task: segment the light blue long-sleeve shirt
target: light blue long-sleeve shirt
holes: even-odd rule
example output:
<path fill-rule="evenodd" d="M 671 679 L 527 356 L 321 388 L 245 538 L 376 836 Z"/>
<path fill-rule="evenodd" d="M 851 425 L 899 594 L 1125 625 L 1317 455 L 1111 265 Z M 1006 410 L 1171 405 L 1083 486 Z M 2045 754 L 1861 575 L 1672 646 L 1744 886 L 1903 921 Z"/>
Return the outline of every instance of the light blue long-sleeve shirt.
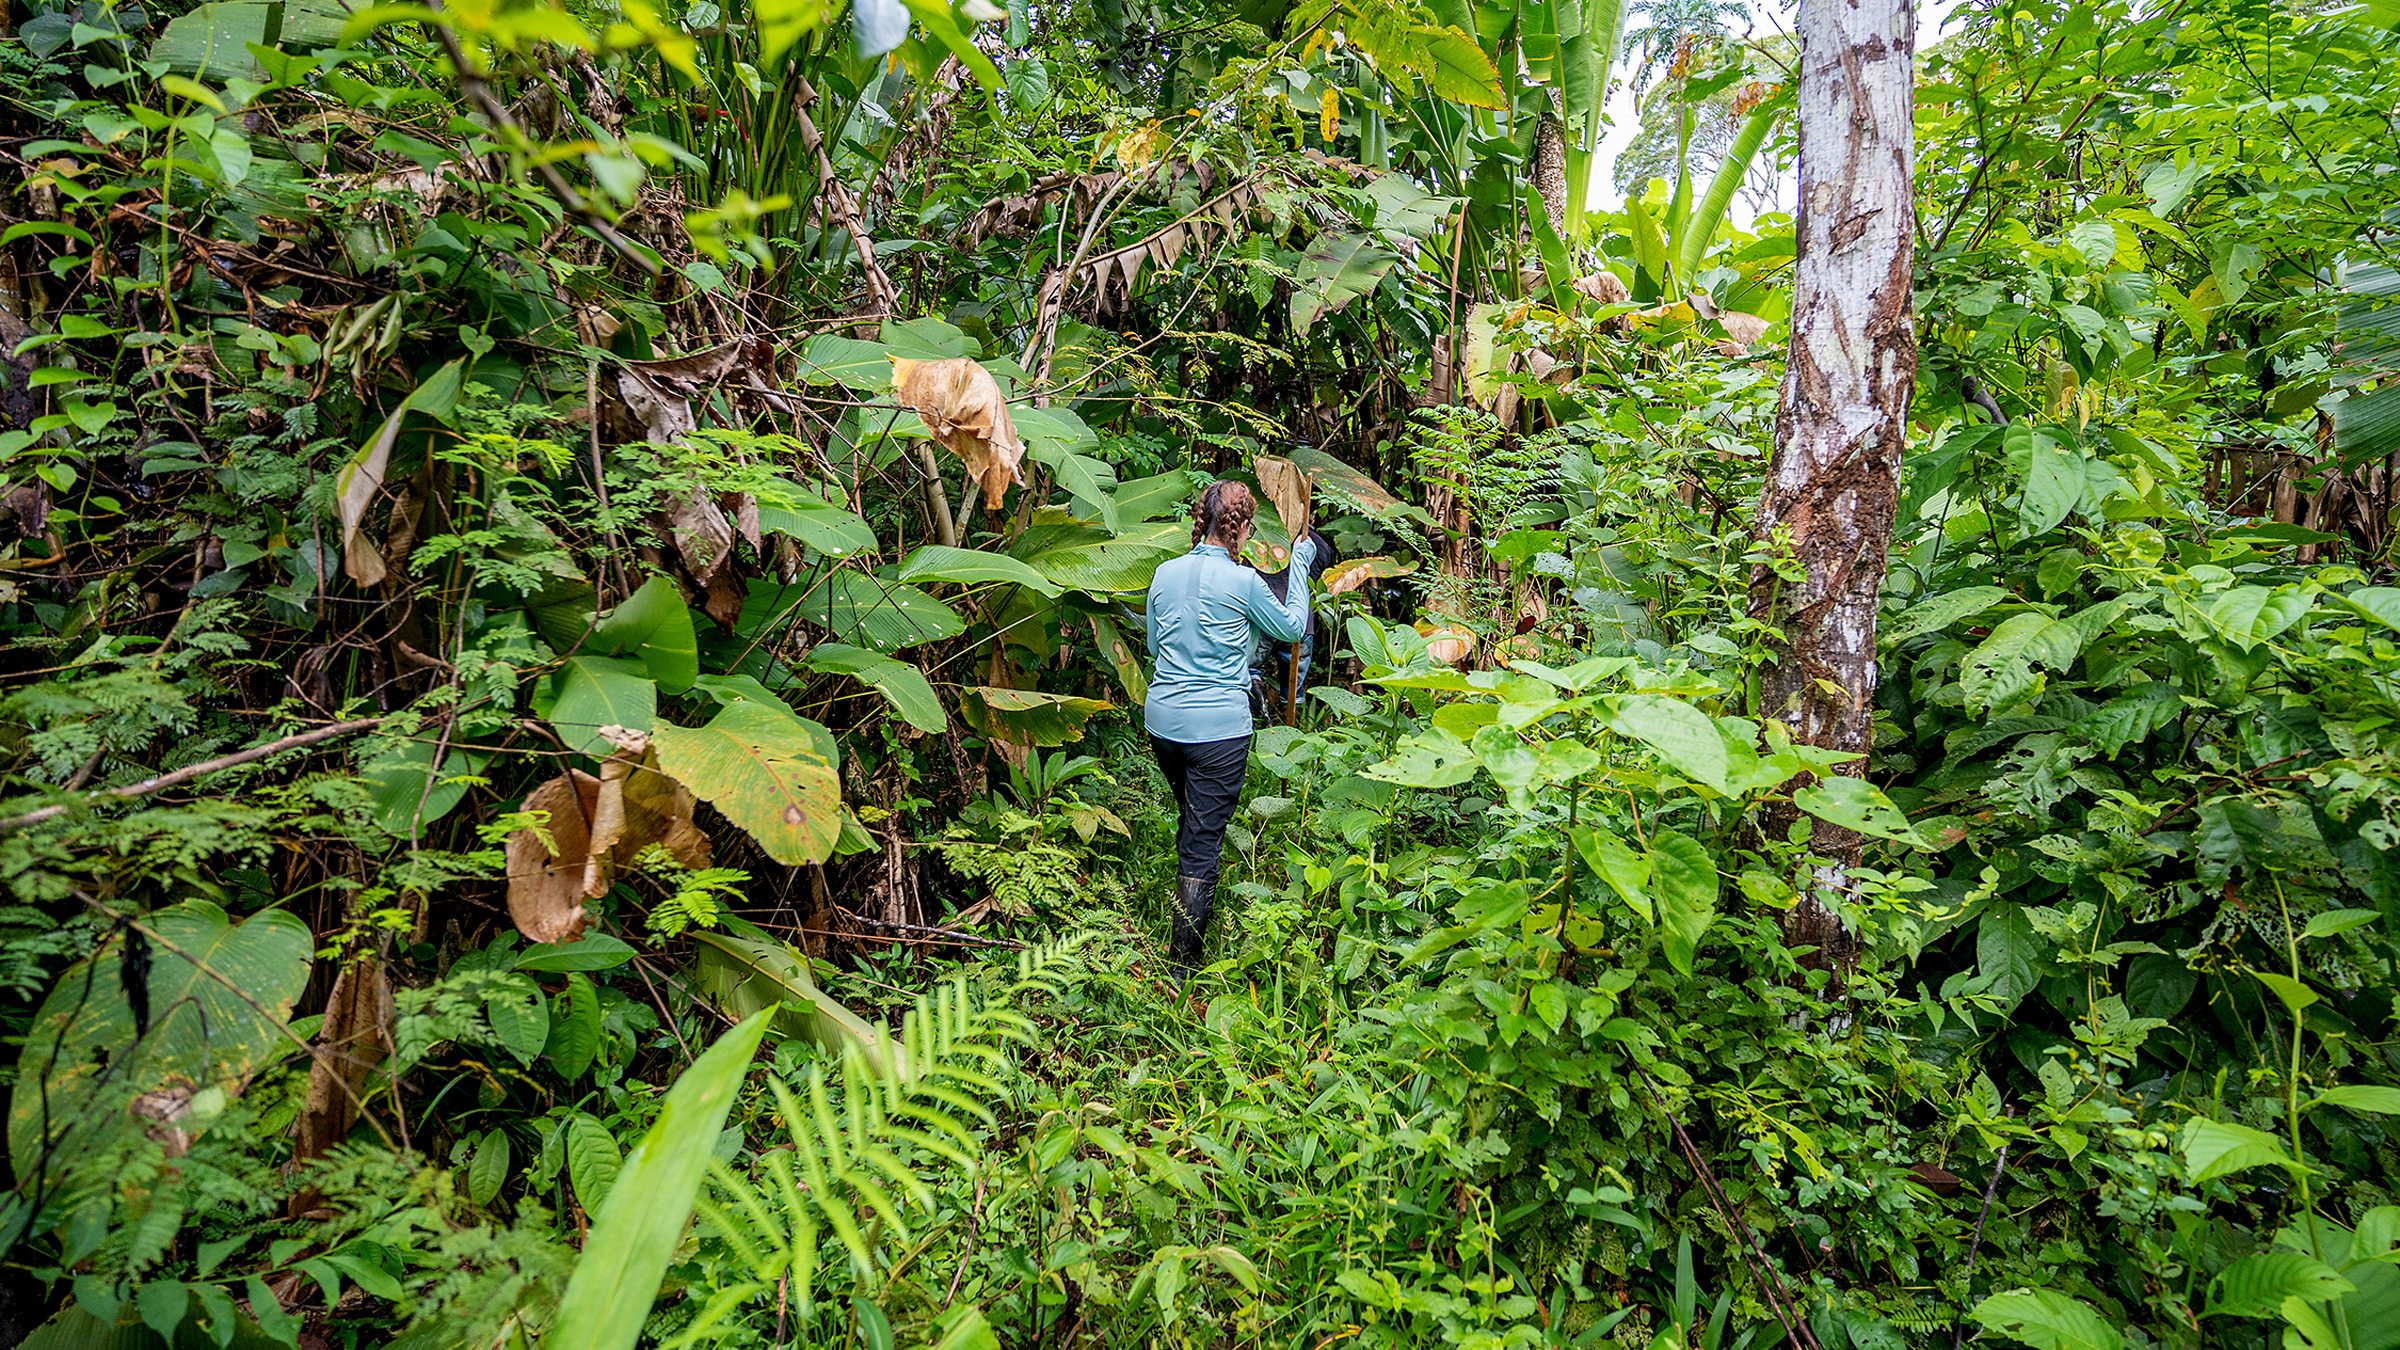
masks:
<path fill-rule="evenodd" d="M 1195 744 L 1249 735 L 1253 727 L 1249 698 L 1251 656 L 1259 636 L 1294 642 L 1306 631 L 1309 569 L 1315 553 L 1315 540 L 1304 537 L 1293 545 L 1286 598 L 1278 602 L 1263 576 L 1214 544 L 1203 544 L 1157 568 L 1147 600 L 1148 646 L 1154 669 L 1144 705 L 1149 734 L 1166 741 Z"/>

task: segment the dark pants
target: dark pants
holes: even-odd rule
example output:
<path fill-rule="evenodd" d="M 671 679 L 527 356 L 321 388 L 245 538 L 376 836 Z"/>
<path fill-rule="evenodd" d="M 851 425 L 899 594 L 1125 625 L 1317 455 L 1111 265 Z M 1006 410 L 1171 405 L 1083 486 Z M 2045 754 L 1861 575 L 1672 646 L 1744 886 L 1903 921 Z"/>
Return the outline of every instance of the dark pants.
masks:
<path fill-rule="evenodd" d="M 1151 737 L 1152 746 L 1178 804 L 1180 814 L 1177 841 L 1179 874 L 1214 884 L 1219 874 L 1224 834 L 1243 788 L 1251 738 L 1246 736 L 1189 745 Z"/>

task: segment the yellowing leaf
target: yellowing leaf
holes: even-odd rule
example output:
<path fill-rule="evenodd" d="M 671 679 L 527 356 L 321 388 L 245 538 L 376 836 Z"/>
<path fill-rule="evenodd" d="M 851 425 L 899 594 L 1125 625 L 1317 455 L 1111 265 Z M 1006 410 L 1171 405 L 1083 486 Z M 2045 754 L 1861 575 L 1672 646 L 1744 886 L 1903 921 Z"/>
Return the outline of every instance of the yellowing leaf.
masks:
<path fill-rule="evenodd" d="M 596 810 L 600 782 L 588 774 L 574 770 L 543 783 L 524 799 L 521 810 L 547 812 L 545 828 L 554 847 L 546 849 L 539 834 L 528 827 L 510 834 L 505 850 L 510 917 L 520 932 L 532 941 L 544 943 L 571 942 L 580 936 L 589 918 L 584 906 L 591 823 Z"/>
<path fill-rule="evenodd" d="M 745 831 L 776 861 L 789 865 L 818 862 L 830 855 L 841 830 L 840 786 L 830 737 L 781 706 L 745 699 L 727 706 L 703 728 L 658 727 L 651 740 L 666 772 Z"/>
<path fill-rule="evenodd" d="M 1320 134 L 1323 139 L 1330 143 L 1338 136 L 1340 124 L 1340 105 L 1338 88 L 1329 85 L 1323 92 L 1320 113 Z"/>

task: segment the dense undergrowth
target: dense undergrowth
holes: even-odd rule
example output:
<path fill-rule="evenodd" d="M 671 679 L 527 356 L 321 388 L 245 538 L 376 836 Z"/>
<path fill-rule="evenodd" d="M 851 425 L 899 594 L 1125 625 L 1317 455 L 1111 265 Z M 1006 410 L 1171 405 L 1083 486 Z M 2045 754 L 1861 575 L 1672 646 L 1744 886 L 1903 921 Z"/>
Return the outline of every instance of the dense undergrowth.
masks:
<path fill-rule="evenodd" d="M 1641 6 L 1647 119 L 1680 128 L 1677 176 L 1609 213 L 1581 201 L 1621 17 L 1609 4 L 785 5 L 133 6 L 34 0 L 0 43 L 11 181 L 0 238 L 0 773 L 0 1014 L 11 1048 L 0 1338 L 56 1346 L 1666 1346 L 2399 1347 L 2400 582 L 2393 565 L 2400 72 L 2389 5 L 1970 5 L 1918 54 L 1918 379 L 1863 779 L 1761 716 L 1755 588 L 1798 579 L 1749 519 L 1778 416 L 1792 222 L 1727 223 L 1735 189 L 1784 160 L 1789 43 L 1736 38 L 1720 6 Z M 1140 733 L 1139 597 L 1199 484 L 1290 460 L 1315 477 L 1315 516 L 1342 554 L 1296 715 L 1259 731 L 1206 972 L 1179 998 L 1161 967 L 1175 820 Z M 1826 880 L 1822 825 L 1872 841 L 1833 885 L 1856 961 L 1788 948 L 1778 917 Z M 1287 503 L 1261 511 L 1261 564 L 1288 540 Z"/>

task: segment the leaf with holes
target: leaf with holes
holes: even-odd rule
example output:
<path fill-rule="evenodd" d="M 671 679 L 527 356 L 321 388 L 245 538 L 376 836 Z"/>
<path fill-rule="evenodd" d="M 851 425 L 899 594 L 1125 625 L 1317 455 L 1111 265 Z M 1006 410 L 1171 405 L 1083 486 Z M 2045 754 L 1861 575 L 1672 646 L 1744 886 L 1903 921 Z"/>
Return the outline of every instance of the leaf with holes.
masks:
<path fill-rule="evenodd" d="M 1836 774 L 1794 792 L 1792 801 L 1802 810 L 1830 824 L 1864 835 L 1905 843 L 1921 849 L 1930 847 L 1888 797 L 1879 789 L 1864 780 Z"/>
<path fill-rule="evenodd" d="M 142 921 L 161 939 L 149 950 L 147 988 L 150 1019 L 146 1035 L 136 1029 L 132 1006 L 123 995 L 125 936 L 106 935 L 93 955 L 64 969 L 26 1034 L 10 1104 L 9 1147 L 22 1178 L 46 1164 L 53 1173 L 78 1157 L 73 1145 L 94 1125 L 121 1117 L 128 1108 L 161 1121 L 175 1119 L 198 1092 L 214 1088 L 236 1091 L 288 1045 L 285 1023 L 308 978 L 313 944 L 307 926 L 289 912 L 270 908 L 235 924 L 215 904 L 195 899 L 152 912 Z"/>

